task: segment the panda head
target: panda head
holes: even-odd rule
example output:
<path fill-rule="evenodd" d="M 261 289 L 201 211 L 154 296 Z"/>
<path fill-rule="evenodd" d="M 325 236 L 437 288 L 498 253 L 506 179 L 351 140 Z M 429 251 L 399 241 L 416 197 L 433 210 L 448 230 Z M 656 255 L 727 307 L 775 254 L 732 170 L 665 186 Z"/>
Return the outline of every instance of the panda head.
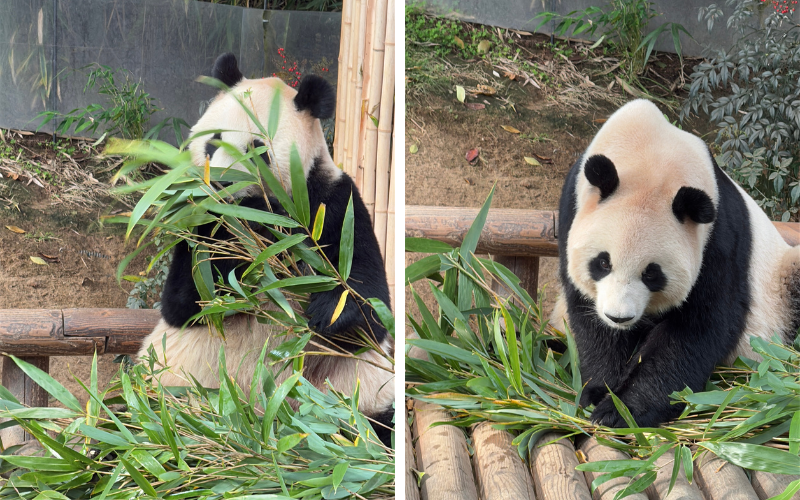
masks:
<path fill-rule="evenodd" d="M 329 169 L 329 175 L 337 176 L 341 171 L 335 167 L 328 151 L 320 120 L 333 117 L 336 97 L 333 87 L 320 77 L 312 75 L 305 76 L 296 90 L 277 78 L 249 79 L 243 77 L 234 55 L 227 53 L 218 57 L 214 65 L 212 76 L 231 88 L 229 92 L 220 92 L 212 101 L 203 115 L 190 131 L 191 135 L 213 130 L 223 130 L 219 133 L 200 135 L 190 143 L 189 148 L 195 165 L 203 165 L 208 157 L 211 166 L 225 168 L 231 167 L 244 170 L 225 149 L 215 145 L 215 140 L 226 142 L 243 152 L 254 146 L 263 146 L 265 140 L 257 126 L 242 107 L 242 102 L 266 130 L 272 118 L 273 104 L 277 99 L 278 107 L 278 123 L 272 143 L 270 167 L 287 190 L 291 189 L 289 169 L 292 146 L 296 147 L 307 177 L 315 163 Z"/>
<path fill-rule="evenodd" d="M 582 293 L 594 301 L 597 316 L 610 327 L 623 330 L 633 327 L 645 316 L 663 313 L 680 305 L 685 301 L 699 275 L 705 246 L 715 219 L 718 195 L 712 159 L 704 143 L 698 138 L 672 126 L 655 106 L 646 101 L 633 101 L 612 115 L 590 145 L 582 161 L 576 186 L 576 212 L 567 240 L 568 276 Z"/>

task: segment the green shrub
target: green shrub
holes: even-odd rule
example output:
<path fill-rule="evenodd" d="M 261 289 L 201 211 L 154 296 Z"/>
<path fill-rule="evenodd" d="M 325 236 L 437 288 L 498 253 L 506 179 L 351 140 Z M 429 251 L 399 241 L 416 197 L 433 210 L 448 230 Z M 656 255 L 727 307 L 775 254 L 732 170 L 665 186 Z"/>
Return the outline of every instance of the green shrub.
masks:
<path fill-rule="evenodd" d="M 734 8 L 727 21 L 728 29 L 735 29 L 740 36 L 731 50 L 718 50 L 708 54 L 706 60 L 693 69 L 689 94 L 681 114 L 682 120 L 692 112 L 704 115 L 717 127 L 716 143 L 721 153 L 717 159 L 730 175 L 746 189 L 757 202 L 772 218 L 787 221 L 798 216 L 798 201 L 800 197 L 800 119 L 800 30 L 791 17 L 792 7 L 777 1 L 769 5 L 757 0 L 727 0 L 726 5 Z M 715 20 L 724 16 L 721 8 L 713 4 L 699 13 L 708 21 L 708 28 L 712 29 Z M 763 23 L 753 26 L 752 21 L 758 18 L 767 10 Z"/>

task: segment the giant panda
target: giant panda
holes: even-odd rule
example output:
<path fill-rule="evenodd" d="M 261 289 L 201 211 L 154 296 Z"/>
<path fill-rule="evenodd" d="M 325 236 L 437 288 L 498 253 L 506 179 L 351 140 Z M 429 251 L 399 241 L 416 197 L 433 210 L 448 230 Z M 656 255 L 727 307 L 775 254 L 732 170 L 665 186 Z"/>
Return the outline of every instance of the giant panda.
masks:
<path fill-rule="evenodd" d="M 278 179 L 285 181 L 287 193 L 291 193 L 289 162 L 292 144 L 296 145 L 306 176 L 311 214 L 315 214 L 321 203 L 326 205 L 325 223 L 319 243 L 330 262 L 337 263 L 342 226 L 349 199 L 352 195 L 354 219 L 354 252 L 348 284 L 364 299 L 377 298 L 389 305 L 389 291 L 381 253 L 367 210 L 352 179 L 335 165 L 328 151 L 319 120 L 333 116 L 336 92 L 320 77 L 306 76 L 295 90 L 277 78 L 244 79 L 233 54 L 223 54 L 215 61 L 212 76 L 230 87 L 230 92 L 220 92 L 191 130 L 190 137 L 198 136 L 189 145 L 194 165 L 204 165 L 207 159 L 212 167 L 230 167 L 235 160 L 214 139 L 232 144 L 244 152 L 255 146 L 263 146 L 256 127 L 234 96 L 240 97 L 264 126 L 270 121 L 270 111 L 274 95 L 280 92 L 280 114 L 276 133 L 272 140 L 272 156 L 265 152 L 262 157 Z M 166 364 L 170 370 L 159 375 L 161 383 L 168 386 L 188 385 L 188 373 L 205 387 L 218 387 L 218 353 L 224 341 L 228 371 L 244 389 L 249 387 L 263 346 L 268 341 L 268 352 L 292 337 L 274 325 L 260 323 L 250 314 L 236 314 L 224 320 L 225 341 L 207 325 L 186 325 L 190 318 L 202 310 L 192 276 L 192 251 L 185 240 L 174 247 L 168 275 L 161 296 L 161 320 L 144 342 L 137 357 L 143 358 L 153 346 L 159 365 Z M 331 325 L 331 319 L 343 290 L 339 285 L 334 290 L 312 293 L 305 313 L 309 325 L 317 334 L 307 346 L 303 374 L 316 388 L 326 390 L 326 379 L 338 391 L 351 395 L 358 379 L 360 383 L 359 409 L 373 421 L 373 427 L 381 440 L 389 446 L 393 423 L 394 377 L 391 362 L 374 350 L 359 353 L 357 357 L 315 355 L 313 344 L 352 353 L 364 345 L 355 330 L 370 331 L 374 341 L 389 356 L 393 356 L 393 342 L 372 308 L 349 295 L 341 315 Z M 240 205 L 279 212 L 280 204 L 275 200 L 266 200 L 258 187 L 256 192 L 244 191 L 236 194 Z M 229 239 L 231 235 L 223 228 L 210 223 L 198 227 L 197 238 Z M 229 271 L 244 268 L 242 260 L 213 260 L 213 267 L 226 281 Z M 292 374 L 289 368 L 274 374 L 278 384 Z M 270 235 L 263 227 L 258 234 Z M 220 130 L 215 135 L 201 132 Z"/>
<path fill-rule="evenodd" d="M 652 102 L 638 99 L 623 106 L 606 121 L 581 158 L 572 167 L 563 186 L 558 217 L 561 292 L 551 320 L 556 328 L 567 322 L 576 340 L 584 389 L 579 403 L 584 407 L 595 405 L 591 418 L 596 423 L 612 427 L 627 427 L 608 394 L 609 389 L 623 401 L 640 427 L 656 426 L 678 416 L 683 408 L 670 402 L 670 393 L 688 388 L 701 391 L 717 363 L 733 361 L 739 354 L 754 358 L 749 342 L 751 335 L 770 340 L 776 333 L 783 341 L 792 342 L 800 325 L 800 247 L 790 247 L 755 201 L 720 169 L 703 140 L 670 124 Z"/>

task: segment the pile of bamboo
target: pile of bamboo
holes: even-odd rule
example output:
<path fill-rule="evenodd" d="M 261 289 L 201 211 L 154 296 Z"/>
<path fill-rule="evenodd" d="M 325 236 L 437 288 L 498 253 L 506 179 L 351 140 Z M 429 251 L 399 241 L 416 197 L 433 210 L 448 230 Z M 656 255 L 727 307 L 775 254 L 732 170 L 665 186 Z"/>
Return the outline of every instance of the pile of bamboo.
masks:
<path fill-rule="evenodd" d="M 345 0 L 343 4 L 340 51 L 338 62 L 338 91 L 334 145 L 334 161 L 354 179 L 373 220 L 374 227 L 383 255 L 391 292 L 394 297 L 394 182 L 390 182 L 393 170 L 393 126 L 395 66 L 394 46 L 395 42 L 395 0 Z"/>

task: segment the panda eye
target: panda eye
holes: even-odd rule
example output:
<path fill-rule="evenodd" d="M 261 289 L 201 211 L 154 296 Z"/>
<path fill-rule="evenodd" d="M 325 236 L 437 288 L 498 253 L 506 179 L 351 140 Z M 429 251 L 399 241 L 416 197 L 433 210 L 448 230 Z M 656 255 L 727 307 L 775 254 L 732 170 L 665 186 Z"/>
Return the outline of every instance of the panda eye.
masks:
<path fill-rule="evenodd" d="M 612 268 L 610 254 L 607 252 L 602 252 L 592 259 L 589 264 L 589 272 L 593 280 L 599 281 L 610 274 Z"/>
<path fill-rule="evenodd" d="M 650 263 L 642 273 L 642 281 L 651 292 L 658 292 L 663 290 L 667 283 L 667 279 L 659 264 L 654 263 Z"/>

